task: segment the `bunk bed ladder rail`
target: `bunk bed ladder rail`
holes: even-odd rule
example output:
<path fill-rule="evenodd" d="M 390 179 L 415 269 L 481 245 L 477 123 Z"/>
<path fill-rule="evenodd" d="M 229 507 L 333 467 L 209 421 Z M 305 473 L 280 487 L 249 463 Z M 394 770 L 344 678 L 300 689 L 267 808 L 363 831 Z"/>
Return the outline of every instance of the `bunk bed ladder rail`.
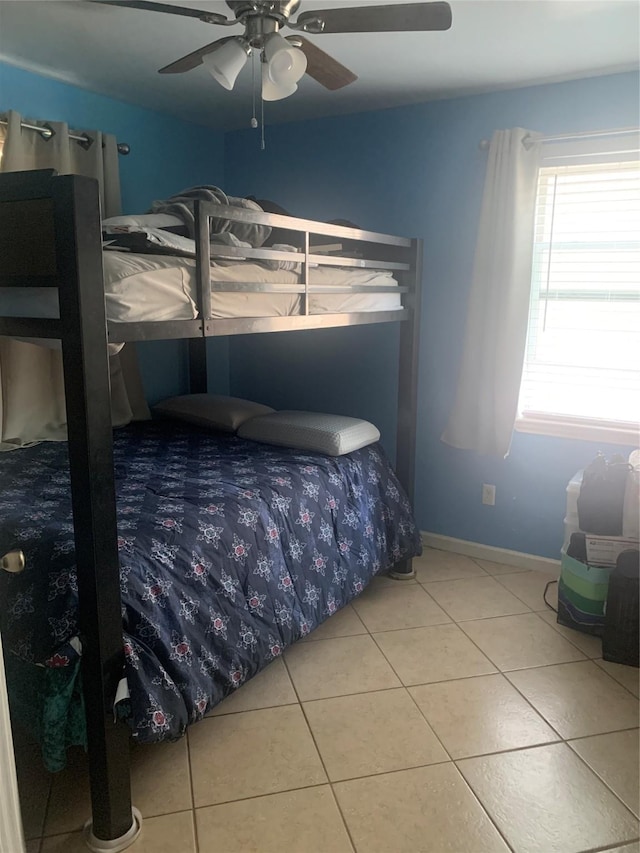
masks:
<path fill-rule="evenodd" d="M 209 240 L 210 218 L 203 209 L 200 201 L 195 203 L 195 238 L 197 247 L 196 260 L 196 303 L 200 319 L 202 323 L 202 337 L 188 339 L 189 380 L 191 393 L 206 393 L 208 389 L 207 354 L 207 339 L 205 335 L 204 323 L 211 318 L 211 277 Z"/>
<path fill-rule="evenodd" d="M 101 245 L 100 208 L 97 180 L 76 176 L 57 176 L 50 171 L 0 174 L 0 231 L 4 231 L 1 250 L 10 254 L 0 279 L 0 286 L 57 286 L 61 319 L 0 318 L 0 334 L 61 338 L 67 412 L 69 457 L 79 602 L 79 623 L 82 646 L 82 672 L 87 731 L 93 821 L 85 825 L 85 838 L 92 850 L 123 850 L 135 840 L 140 830 L 140 815 L 131 806 L 128 727 L 114 720 L 113 703 L 124 666 L 108 360 Z M 34 269 L 32 259 L 43 252 L 49 268 Z M 21 257 L 26 265 L 27 275 L 15 275 Z"/>
<path fill-rule="evenodd" d="M 411 283 L 403 302 L 409 313 L 408 319 L 400 325 L 400 340 L 397 417 L 396 473 L 413 507 L 415 496 L 415 479 L 417 427 L 419 357 L 421 310 L 421 298 L 423 267 L 423 240 L 414 238 L 411 242 L 411 268 L 406 277 Z M 390 575 L 399 580 L 413 579 L 415 575 L 411 559 L 396 565 Z"/>

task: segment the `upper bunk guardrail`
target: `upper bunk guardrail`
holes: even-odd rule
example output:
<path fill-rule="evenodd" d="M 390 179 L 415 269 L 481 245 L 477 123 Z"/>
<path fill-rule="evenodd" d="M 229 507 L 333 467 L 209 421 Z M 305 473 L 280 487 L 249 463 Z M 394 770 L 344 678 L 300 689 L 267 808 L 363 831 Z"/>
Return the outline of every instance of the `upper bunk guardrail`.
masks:
<path fill-rule="evenodd" d="M 417 283 L 414 277 L 412 282 L 409 275 L 414 268 L 415 242 L 408 238 L 339 225 L 250 210 L 243 208 L 198 200 L 194 205 L 197 254 L 196 263 L 197 304 L 200 310 L 200 316 L 205 322 L 212 317 L 212 292 L 298 292 L 302 294 L 302 310 L 297 316 L 310 316 L 310 296 L 315 293 L 374 293 L 407 294 Z M 265 287 L 246 282 L 217 282 L 212 280 L 210 262 L 219 259 L 247 259 L 294 262 L 301 274 L 301 283 L 297 286 L 272 285 Z M 210 243 L 212 218 L 219 221 L 268 226 L 290 232 L 298 244 L 295 251 L 287 251 L 271 248 L 253 248 L 218 246 Z M 400 284 L 325 286 L 311 284 L 311 268 L 323 266 L 377 270 L 401 274 Z M 318 253 L 319 244 L 311 237 L 327 237 L 347 241 L 348 251 Z M 371 257 L 359 257 L 361 248 Z"/>
<path fill-rule="evenodd" d="M 250 224 L 265 225 L 285 230 L 338 238 L 352 241 L 372 243 L 407 248 L 411 248 L 412 240 L 408 238 L 327 223 L 276 214 L 248 210 L 244 208 L 215 204 L 211 202 L 196 201 L 196 212 L 201 216 Z"/>

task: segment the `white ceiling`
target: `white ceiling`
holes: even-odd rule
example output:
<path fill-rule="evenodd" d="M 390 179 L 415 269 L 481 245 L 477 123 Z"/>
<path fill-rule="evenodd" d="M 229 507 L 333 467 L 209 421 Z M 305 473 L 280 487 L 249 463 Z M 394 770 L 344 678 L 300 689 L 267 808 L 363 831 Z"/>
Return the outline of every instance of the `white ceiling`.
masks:
<path fill-rule="evenodd" d="M 639 65 L 640 5 L 634 0 L 450 0 L 453 14 L 452 30 L 436 33 L 351 34 L 308 37 L 360 76 L 357 82 L 339 92 L 328 92 L 313 80 L 305 76 L 296 94 L 286 100 L 266 105 L 268 122 L 353 112 L 464 94 L 629 70 Z M 123 100 L 173 113 L 186 119 L 224 129 L 246 125 L 251 114 L 251 63 L 243 71 L 233 92 L 223 91 L 202 66 L 183 75 L 158 75 L 156 69 L 218 38 L 241 31 L 240 27 L 224 28 L 177 16 L 99 5 L 77 0 L 1 0 L 0 5 L 0 60 Z M 389 4 L 398 0 L 303 0 L 300 11 L 335 7 Z M 231 14 L 223 0 L 173 0 L 180 5 Z"/>

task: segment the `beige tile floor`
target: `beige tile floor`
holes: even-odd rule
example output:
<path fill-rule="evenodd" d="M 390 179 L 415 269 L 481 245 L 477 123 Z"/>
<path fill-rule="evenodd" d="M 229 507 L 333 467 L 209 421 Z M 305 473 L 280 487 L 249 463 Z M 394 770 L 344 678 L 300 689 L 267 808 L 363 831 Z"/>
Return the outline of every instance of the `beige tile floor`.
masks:
<path fill-rule="evenodd" d="M 222 704 L 179 743 L 132 749 L 133 800 L 145 817 L 142 836 L 130 850 L 134 853 L 495 853 L 512 850 L 516 853 L 640 853 L 638 819 L 638 670 L 602 661 L 600 641 L 559 626 L 541 598 L 548 575 L 429 549 L 417 563 L 417 582 L 374 581 L 364 594 Z M 88 813 L 86 758 L 73 753 L 68 769 L 52 778 L 40 771 L 34 748 L 21 744 L 18 749 L 23 813 L 29 853 L 80 853 L 85 850 L 79 830 Z"/>

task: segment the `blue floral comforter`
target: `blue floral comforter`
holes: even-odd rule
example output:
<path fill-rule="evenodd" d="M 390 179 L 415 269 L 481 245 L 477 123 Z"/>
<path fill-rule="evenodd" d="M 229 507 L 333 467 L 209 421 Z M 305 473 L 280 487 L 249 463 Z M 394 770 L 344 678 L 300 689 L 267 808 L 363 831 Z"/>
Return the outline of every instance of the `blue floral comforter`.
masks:
<path fill-rule="evenodd" d="M 125 710 L 134 738 L 147 743 L 177 736 L 291 645 L 361 592 L 372 576 L 420 552 L 420 542 L 409 503 L 379 444 L 339 458 L 249 442 L 169 421 L 134 425 L 115 432 L 115 456 L 125 669 L 129 692 Z M 25 661 L 56 669 L 76 665 L 81 647 L 77 637 L 77 586 L 66 445 L 49 443 L 0 455 L 0 553 L 19 548 L 26 554 L 26 570 L 18 576 L 0 572 L 0 616 L 5 650 Z"/>

